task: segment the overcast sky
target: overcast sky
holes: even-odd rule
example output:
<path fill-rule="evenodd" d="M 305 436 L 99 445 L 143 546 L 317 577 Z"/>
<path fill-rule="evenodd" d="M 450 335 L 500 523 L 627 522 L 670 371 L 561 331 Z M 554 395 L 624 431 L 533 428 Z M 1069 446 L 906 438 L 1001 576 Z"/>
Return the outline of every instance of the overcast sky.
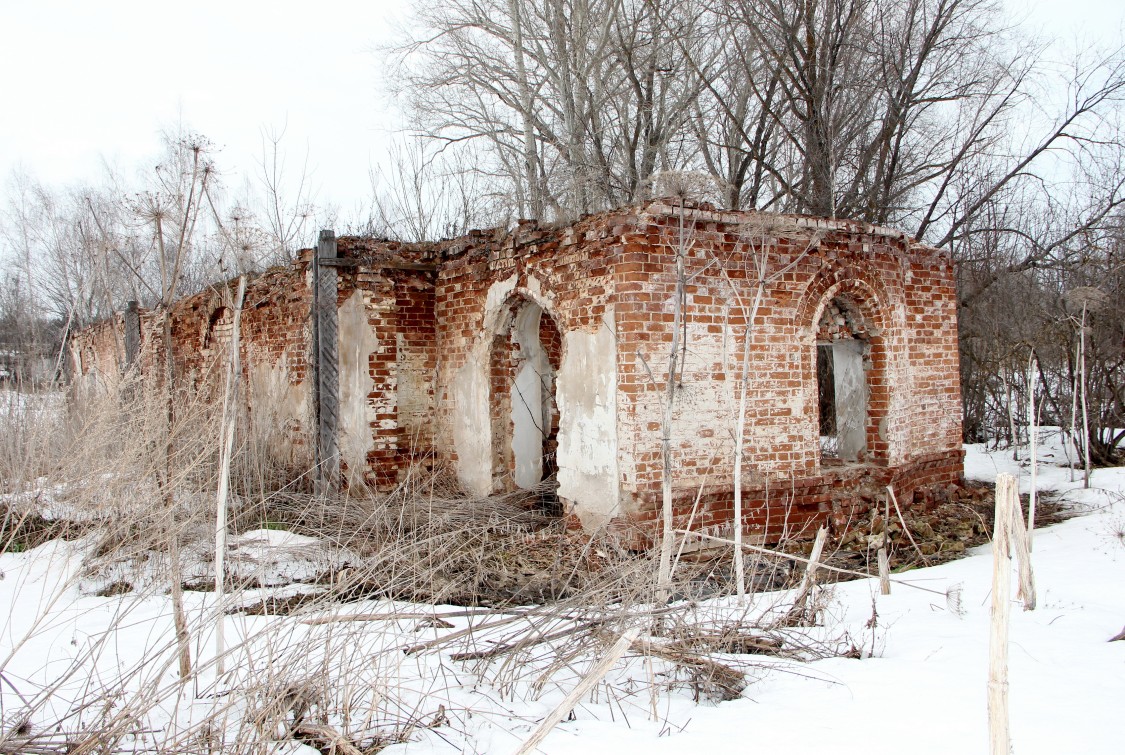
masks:
<path fill-rule="evenodd" d="M 219 148 L 218 165 L 229 174 L 243 176 L 255 170 L 260 154 L 262 129 L 285 129 L 290 165 L 298 171 L 307 149 L 310 171 L 321 201 L 336 203 L 345 214 L 368 194 L 368 166 L 383 159 L 389 132 L 402 125 L 382 91 L 383 74 L 375 48 L 391 39 L 394 21 L 403 20 L 411 4 L 408 0 L 319 1 L 193 0 L 183 3 L 124 0 L 0 0 L 0 181 L 17 167 L 56 187 L 98 179 L 103 160 L 129 173 L 157 154 L 160 131 L 182 124 L 209 137 Z M 1123 0 L 1007 0 L 1008 7 L 1036 27 L 1067 39 L 1082 38 L 1120 43 L 1125 15 Z"/>
<path fill-rule="evenodd" d="M 262 129 L 284 129 L 290 164 L 298 171 L 307 150 L 314 182 L 322 186 L 322 199 L 345 204 L 368 190 L 368 165 L 381 159 L 387 131 L 399 126 L 379 88 L 382 79 L 376 47 L 390 38 L 391 26 L 409 4 L 401 0 L 291 2 L 287 0 L 191 0 L 181 3 L 123 0 L 61 2 L 57 0 L 0 0 L 0 175 L 7 177 L 16 165 L 43 181 L 61 185 L 99 178 L 103 158 L 129 171 L 158 154 L 160 130 L 175 129 L 179 123 L 210 138 L 220 148 L 216 163 L 229 174 L 253 172 L 260 157 Z"/>

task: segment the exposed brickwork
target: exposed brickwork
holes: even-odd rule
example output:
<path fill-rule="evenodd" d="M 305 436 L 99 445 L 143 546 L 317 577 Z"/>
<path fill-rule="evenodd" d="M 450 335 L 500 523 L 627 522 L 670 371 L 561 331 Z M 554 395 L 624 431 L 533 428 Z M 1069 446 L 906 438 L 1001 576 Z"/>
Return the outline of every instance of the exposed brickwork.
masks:
<path fill-rule="evenodd" d="M 819 521 L 854 515 L 855 492 L 894 485 L 902 501 L 924 486 L 948 483 L 961 475 L 960 416 L 953 270 L 948 256 L 886 229 L 856 223 L 748 213 L 721 213 L 668 200 L 582 219 L 566 228 L 543 228 L 531 223 L 426 245 L 341 238 L 338 305 L 361 307 L 365 338 L 356 385 L 364 391 L 354 413 L 364 425 L 361 479 L 375 489 L 393 486 L 411 463 L 437 461 L 457 470 L 466 486 L 513 488 L 512 386 L 523 358 L 513 324 L 528 302 L 542 309 L 538 338 L 552 375 L 567 376 L 542 434 L 546 469 L 566 445 L 575 490 L 609 474 L 607 510 L 621 522 L 654 523 L 658 515 L 662 474 L 661 422 L 675 307 L 675 256 L 682 249 L 687 273 L 672 433 L 676 523 L 719 531 L 732 525 L 734 438 L 740 396 L 745 390 L 744 529 L 770 537 Z M 244 376 L 249 383 L 280 379 L 294 391 L 284 433 L 306 458 L 312 410 L 308 363 L 310 293 L 307 252 L 292 267 L 269 271 L 250 283 L 243 320 Z M 861 464 L 821 458 L 816 346 L 843 338 L 861 340 L 868 400 Z M 175 360 L 180 378 L 203 390 L 228 347 L 231 316 L 218 293 L 207 291 L 179 302 L 174 311 Z M 72 347 L 82 373 L 111 372 L 120 361 L 120 322 L 83 332 Z M 588 374 L 593 385 L 585 391 L 573 377 Z M 749 348 L 748 374 L 743 375 L 743 353 Z"/>

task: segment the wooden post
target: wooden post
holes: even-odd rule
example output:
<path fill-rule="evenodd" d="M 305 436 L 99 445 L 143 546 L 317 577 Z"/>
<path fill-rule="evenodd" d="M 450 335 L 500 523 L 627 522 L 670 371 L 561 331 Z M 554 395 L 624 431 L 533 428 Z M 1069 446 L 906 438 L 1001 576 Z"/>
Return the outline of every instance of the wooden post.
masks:
<path fill-rule="evenodd" d="M 1018 495 L 1015 478 L 1008 474 L 999 474 L 997 478 L 993 543 L 994 562 L 991 607 L 989 654 L 988 711 L 990 746 L 990 755 L 1008 755 L 1010 751 L 1008 720 L 1008 630 L 1010 603 L 1010 534 L 1012 513 L 1011 498 Z"/>
<path fill-rule="evenodd" d="M 1029 359 L 1028 382 L 1028 419 L 1030 472 L 1029 507 L 1027 525 L 1027 551 L 1031 552 L 1037 500 L 1037 439 L 1038 429 L 1035 394 L 1036 376 L 1036 360 L 1034 350 Z"/>
<path fill-rule="evenodd" d="M 320 264 L 320 260 L 334 260 L 337 256 L 337 242 L 333 230 L 321 230 L 314 265 L 314 339 L 316 378 L 316 411 L 317 429 L 315 486 L 317 495 L 325 495 L 336 490 L 339 483 L 339 454 L 337 440 L 339 409 L 338 392 L 337 275 L 335 267 L 330 264 Z"/>
<path fill-rule="evenodd" d="M 128 302 L 124 315 L 124 324 L 125 369 L 130 370 L 136 362 L 140 349 L 140 315 L 137 301 L 133 300 Z"/>
<path fill-rule="evenodd" d="M 881 594 L 886 595 L 891 594 L 891 584 L 889 574 L 889 559 L 885 547 L 880 547 L 877 552 L 877 559 Z"/>
<path fill-rule="evenodd" d="M 1009 503 L 1011 514 L 1010 525 L 1011 523 L 1010 540 L 1017 562 L 1019 588 L 1017 598 L 1023 602 L 1024 610 L 1034 610 L 1036 603 L 1036 591 L 1031 560 L 1031 543 L 1030 534 L 1025 526 L 1017 491 L 1012 497 Z"/>

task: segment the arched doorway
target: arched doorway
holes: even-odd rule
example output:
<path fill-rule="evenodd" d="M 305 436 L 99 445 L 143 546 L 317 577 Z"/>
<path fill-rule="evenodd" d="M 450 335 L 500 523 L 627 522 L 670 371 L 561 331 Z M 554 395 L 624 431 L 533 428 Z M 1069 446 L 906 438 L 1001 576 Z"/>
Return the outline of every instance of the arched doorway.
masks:
<path fill-rule="evenodd" d="M 872 329 L 855 300 L 844 294 L 839 294 L 826 303 L 817 325 L 816 340 L 816 367 L 821 461 L 855 462 L 865 459 L 869 454 L 868 433 L 871 424 L 869 414 Z"/>
<path fill-rule="evenodd" d="M 552 317 L 533 301 L 518 296 L 512 298 L 507 306 L 491 345 L 489 366 L 490 410 L 493 460 L 492 469 L 494 490 L 537 489 L 557 472 L 556 458 L 559 414 L 555 398 L 555 378 L 561 362 L 562 337 Z"/>

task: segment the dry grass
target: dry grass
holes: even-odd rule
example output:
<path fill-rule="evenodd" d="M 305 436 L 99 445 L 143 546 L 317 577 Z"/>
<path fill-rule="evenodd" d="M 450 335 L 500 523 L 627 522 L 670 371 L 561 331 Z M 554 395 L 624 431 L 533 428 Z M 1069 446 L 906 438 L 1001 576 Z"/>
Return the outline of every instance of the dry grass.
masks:
<path fill-rule="evenodd" d="M 29 577 L 19 584 L 21 615 L 8 618 L 0 651 L 0 753 L 113 752 L 272 752 L 284 741 L 300 741 L 323 751 L 373 753 L 426 727 L 468 736 L 472 709 L 465 690 L 479 687 L 503 699 L 527 699 L 570 688 L 607 646 L 631 628 L 640 631 L 619 671 L 594 689 L 619 704 L 685 687 L 697 699 L 731 700 L 767 666 L 855 652 L 856 642 L 829 626 L 788 626 L 789 595 L 780 591 L 739 606 L 733 601 L 729 553 L 698 554 L 675 565 L 671 602 L 657 602 L 654 558 L 628 551 L 613 534 L 570 532 L 540 508 L 543 491 L 479 498 L 465 496 L 442 471 L 411 474 L 397 490 L 383 496 L 318 498 L 298 488 L 267 485 L 277 472 L 254 467 L 251 448 L 240 446 L 231 530 L 284 529 L 313 539 L 285 556 L 307 564 L 301 577 L 284 586 L 234 568 L 224 603 L 214 601 L 212 565 L 218 426 L 214 407 L 185 395 L 177 401 L 173 467 L 174 511 L 161 506 L 159 484 L 167 426 L 161 398 L 127 386 L 133 397 L 126 410 L 115 395 L 86 399 L 80 412 L 9 410 L 0 449 L 5 474 L 3 540 L 5 551 L 36 550 L 22 570 L 58 575 L 48 586 Z M 194 667 L 190 679 L 176 676 L 176 648 L 167 605 L 169 516 L 182 545 L 188 608 Z M 94 593 L 109 597 L 76 626 L 65 660 L 37 667 L 30 660 L 68 620 L 60 609 Z M 759 584 L 783 584 L 793 570 L 782 558 L 755 560 Z M 226 623 L 225 673 L 218 674 L 212 632 L 220 619 Z M 237 537 L 228 558 L 237 565 Z"/>

